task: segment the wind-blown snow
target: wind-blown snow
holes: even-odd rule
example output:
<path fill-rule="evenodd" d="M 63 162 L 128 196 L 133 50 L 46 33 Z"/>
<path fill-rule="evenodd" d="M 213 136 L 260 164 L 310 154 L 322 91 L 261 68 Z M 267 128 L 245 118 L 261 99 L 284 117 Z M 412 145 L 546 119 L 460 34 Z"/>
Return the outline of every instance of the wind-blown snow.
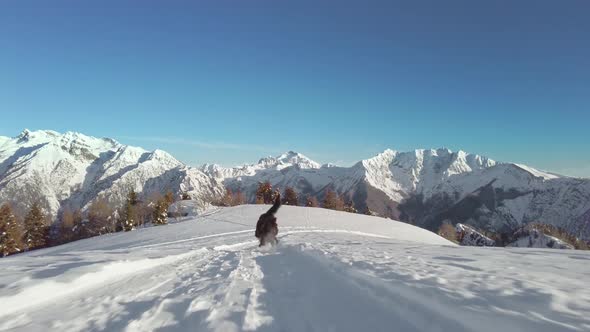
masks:
<path fill-rule="evenodd" d="M 587 331 L 590 327 L 590 291 L 586 285 L 590 270 L 590 253 L 584 252 L 519 249 L 459 247 L 430 232 L 406 224 L 379 218 L 312 208 L 284 207 L 279 211 L 280 243 L 276 249 L 258 248 L 252 232 L 258 215 L 269 207 L 263 206 L 241 206 L 218 210 L 184 222 L 108 235 L 0 259 L 0 330 L 21 331 L 52 330 L 69 331 L 364 331 Z"/>

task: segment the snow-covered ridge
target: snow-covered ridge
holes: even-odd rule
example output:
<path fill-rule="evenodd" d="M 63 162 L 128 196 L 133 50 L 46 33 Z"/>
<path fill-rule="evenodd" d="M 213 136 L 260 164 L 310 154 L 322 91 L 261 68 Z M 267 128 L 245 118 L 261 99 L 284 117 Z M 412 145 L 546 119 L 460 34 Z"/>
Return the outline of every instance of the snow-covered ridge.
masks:
<path fill-rule="evenodd" d="M 399 152 L 391 150 L 387 150 L 373 158 L 361 162 L 366 171 L 366 180 L 374 187 L 384 191 L 392 200 L 400 202 L 410 192 L 422 192 L 429 193 L 439 184 L 452 176 L 477 171 L 494 166 L 496 162 L 488 158 L 477 155 L 468 154 L 463 151 L 454 152 L 445 148 L 427 150 L 421 149 L 410 152 Z"/>
<path fill-rule="evenodd" d="M 259 172 L 269 170 L 279 171 L 289 167 L 294 167 L 300 169 L 318 169 L 322 167 L 320 164 L 297 152 L 289 151 L 278 156 L 261 158 L 256 164 L 244 164 L 244 165 L 231 168 L 227 168 L 216 164 L 205 164 L 199 169 L 217 179 L 223 180 L 229 178 L 233 178 L 243 176 L 254 176 Z"/>
<path fill-rule="evenodd" d="M 563 176 L 547 172 L 541 171 L 531 167 L 524 165 L 515 163 L 516 166 L 528 172 L 537 177 L 541 177 L 541 178 L 549 180 L 550 179 L 554 179 L 558 178 L 563 177 Z"/>
<path fill-rule="evenodd" d="M 283 168 L 294 166 L 304 169 L 316 169 L 321 167 L 321 165 L 313 161 L 307 157 L 302 154 L 292 151 L 288 152 L 280 155 L 281 156 L 263 158 L 259 160 L 258 165 L 265 168 L 274 168 L 278 170 L 285 169 Z"/>
<path fill-rule="evenodd" d="M 574 249 L 574 246 L 559 239 L 553 236 L 545 234 L 539 230 L 533 229 L 529 231 L 528 235 L 520 237 L 512 243 L 507 246 L 510 247 L 537 248 L 565 249 Z"/>

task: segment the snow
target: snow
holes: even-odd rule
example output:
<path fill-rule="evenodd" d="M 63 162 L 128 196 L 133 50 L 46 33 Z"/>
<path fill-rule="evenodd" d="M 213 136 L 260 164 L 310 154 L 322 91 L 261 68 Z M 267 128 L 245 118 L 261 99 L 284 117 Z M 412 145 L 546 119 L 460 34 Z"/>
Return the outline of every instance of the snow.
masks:
<path fill-rule="evenodd" d="M 289 151 L 273 158 L 271 156 L 260 159 L 257 164 L 247 164 L 232 168 L 226 168 L 216 164 L 206 164 L 200 167 L 200 170 L 220 181 L 230 178 L 237 178 L 247 176 L 256 176 L 259 172 L 272 171 L 279 171 L 291 167 L 295 167 L 300 170 L 310 170 L 322 168 L 320 164 L 299 153 L 293 151 Z"/>
<path fill-rule="evenodd" d="M 180 217 L 184 217 L 188 216 L 192 217 L 197 216 L 212 208 L 210 204 L 203 205 L 200 201 L 192 200 L 180 200 L 170 205 L 168 209 L 168 213 L 173 216 Z"/>
<path fill-rule="evenodd" d="M 520 224 L 525 223 L 525 216 L 527 211 L 527 207 L 531 205 L 530 204 L 534 197 L 534 193 L 530 193 L 510 200 L 505 200 L 502 202 L 502 206 L 498 207 L 498 210 L 502 211 L 506 211 L 507 215 L 508 213 Z"/>
<path fill-rule="evenodd" d="M 363 161 L 352 168 L 361 168 L 360 173 L 372 187 L 380 190 L 395 202 L 402 202 L 409 194 L 418 193 L 430 193 L 438 184 L 454 175 L 458 175 L 483 169 L 495 165 L 494 161 L 480 156 L 468 154 L 462 151 L 454 152 L 448 149 L 441 148 L 427 150 L 421 149 L 409 152 L 399 152 L 389 149 L 374 157 Z"/>
<path fill-rule="evenodd" d="M 11 138 L 3 136 L 0 136 L 0 147 L 1 149 L 2 145 L 11 140 Z"/>
<path fill-rule="evenodd" d="M 574 246 L 559 239 L 555 237 L 545 234 L 538 230 L 532 228 L 529 235 L 520 237 L 515 241 L 507 246 L 510 247 L 537 248 L 569 249 L 574 249 Z"/>
<path fill-rule="evenodd" d="M 239 206 L 216 210 L 182 222 L 98 237 L 0 259 L 0 330 L 19 331 L 51 330 L 68 331 L 384 331 L 588 331 L 590 327 L 590 291 L 586 284 L 590 271 L 590 253 L 539 249 L 458 247 L 435 234 L 404 223 L 373 217 L 314 208 L 284 207 L 278 213 L 280 242 L 278 248 L 259 248 L 253 234 L 257 217 L 269 206 Z"/>
<path fill-rule="evenodd" d="M 487 237 L 483 234 L 472 227 L 459 223 L 455 227 L 456 231 L 460 238 L 460 244 L 466 246 L 495 246 L 495 241 Z"/>
<path fill-rule="evenodd" d="M 513 164 L 519 167 L 537 177 L 538 177 L 542 178 L 546 180 L 551 179 L 556 179 L 561 177 L 561 176 L 554 174 L 538 170 L 537 169 L 520 164 Z"/>

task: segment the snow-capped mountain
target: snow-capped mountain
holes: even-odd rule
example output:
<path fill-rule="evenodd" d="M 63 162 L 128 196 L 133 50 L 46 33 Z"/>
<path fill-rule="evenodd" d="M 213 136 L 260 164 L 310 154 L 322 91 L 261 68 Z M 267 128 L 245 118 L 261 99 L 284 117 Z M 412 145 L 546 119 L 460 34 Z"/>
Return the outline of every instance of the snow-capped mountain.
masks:
<path fill-rule="evenodd" d="M 0 201 L 10 201 L 21 214 L 33 201 L 40 200 L 51 215 L 55 216 L 61 207 L 83 208 L 94 199 L 101 197 L 110 202 L 117 203 L 122 201 L 130 189 L 146 193 L 154 191 L 164 192 L 170 190 L 176 192 L 187 191 L 197 198 L 201 198 L 222 193 L 222 187 L 209 177 L 198 170 L 187 167 L 166 152 L 159 150 L 150 152 L 140 148 L 123 145 L 111 139 L 90 137 L 82 134 L 70 132 L 63 134 L 52 131 L 30 131 L 26 130 L 16 137 L 0 139 Z"/>
<path fill-rule="evenodd" d="M 260 159 L 258 163 L 254 164 L 248 164 L 232 168 L 225 168 L 215 164 L 206 164 L 200 167 L 200 170 L 206 173 L 216 179 L 224 180 L 230 178 L 235 178 L 245 176 L 253 176 L 262 171 L 280 171 L 287 168 L 292 167 L 299 169 L 319 169 L 321 166 L 307 157 L 299 153 L 290 151 L 288 152 L 276 157 L 267 157 Z"/>
<path fill-rule="evenodd" d="M 497 162 L 488 158 L 460 151 L 454 152 L 447 149 L 406 151 L 387 150 L 377 156 L 360 162 L 351 167 L 339 167 L 325 165 L 320 167 L 306 159 L 304 165 L 315 165 L 315 167 L 306 167 L 293 163 L 286 167 L 276 167 L 274 162 L 257 164 L 235 168 L 225 168 L 214 165 L 206 165 L 202 170 L 233 190 L 239 189 L 246 194 L 250 202 L 254 202 L 254 194 L 259 182 L 268 181 L 277 188 L 293 187 L 303 196 L 311 195 L 321 199 L 326 189 L 331 189 L 346 197 L 361 211 L 369 209 L 383 216 L 412 223 L 434 231 L 444 222 L 471 224 L 482 229 L 492 231 L 511 231 L 528 222 L 538 222 L 550 224 L 567 229 L 576 235 L 586 238 L 590 238 L 590 229 L 587 216 L 590 209 L 590 180 L 566 177 L 537 170 L 523 165 Z"/>
<path fill-rule="evenodd" d="M 289 186 L 294 187 L 304 194 L 315 195 L 319 194 L 327 187 L 349 195 L 353 198 L 358 198 L 358 191 L 364 186 L 377 191 L 393 202 L 401 202 L 412 193 L 417 192 L 431 194 L 434 188 L 445 180 L 455 175 L 476 171 L 495 165 L 495 162 L 484 157 L 467 154 L 461 150 L 456 154 L 446 148 L 436 150 L 418 150 L 411 152 L 402 153 L 391 150 L 387 150 L 373 158 L 362 161 L 349 168 L 338 167 L 333 165 L 325 165 L 321 167 L 316 163 L 299 154 L 292 152 L 276 158 L 263 159 L 257 164 L 234 168 L 225 168 L 215 165 L 205 165 L 201 170 L 217 179 L 224 181 L 231 187 L 239 187 L 249 193 L 253 193 L 258 182 L 269 181 L 276 187 L 282 187 Z M 282 163 L 278 165 L 287 165 L 287 167 L 276 167 L 276 161 L 296 154 L 298 162 Z M 357 203 L 362 203 L 356 199 Z"/>
<path fill-rule="evenodd" d="M 381 216 L 404 221 L 432 230 L 437 230 L 442 223 L 463 223 L 488 231 L 513 231 L 523 224 L 538 222 L 561 227 L 582 238 L 590 239 L 590 179 L 571 178 L 544 172 L 519 164 L 499 163 L 485 157 L 460 151 L 456 152 L 444 149 L 403 152 L 388 150 L 372 158 L 361 161 L 350 167 L 339 167 L 331 164 L 321 165 L 301 154 L 291 151 L 276 157 L 263 158 L 257 163 L 231 168 L 210 164 L 197 168 L 188 167 L 165 152 L 158 150 L 152 152 L 121 144 L 111 139 L 91 137 L 71 132 L 63 134 L 51 131 L 25 131 L 15 138 L 0 137 L 0 201 L 10 201 L 23 211 L 31 201 L 38 199 L 44 200 L 49 211 L 55 216 L 63 205 L 82 209 L 99 196 L 116 203 L 122 201 L 131 187 L 147 196 L 152 192 L 188 192 L 201 206 L 221 195 L 226 187 L 243 192 L 249 202 L 254 202 L 256 189 L 260 182 L 268 181 L 276 188 L 294 187 L 303 203 L 305 196 L 314 196 L 321 200 L 327 189 L 335 190 L 353 203 L 359 212 L 370 210 Z"/>

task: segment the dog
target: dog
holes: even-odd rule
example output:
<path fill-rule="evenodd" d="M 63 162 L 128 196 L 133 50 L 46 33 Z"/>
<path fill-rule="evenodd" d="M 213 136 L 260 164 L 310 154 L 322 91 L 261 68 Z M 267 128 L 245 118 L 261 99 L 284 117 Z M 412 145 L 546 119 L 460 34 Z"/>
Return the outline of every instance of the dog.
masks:
<path fill-rule="evenodd" d="M 269 243 L 274 246 L 278 243 L 278 239 L 276 238 L 278 231 L 277 219 L 275 216 L 281 205 L 281 200 L 280 193 L 277 193 L 274 204 L 266 213 L 262 214 L 259 218 L 256 226 L 255 237 L 259 239 L 261 247 Z"/>

